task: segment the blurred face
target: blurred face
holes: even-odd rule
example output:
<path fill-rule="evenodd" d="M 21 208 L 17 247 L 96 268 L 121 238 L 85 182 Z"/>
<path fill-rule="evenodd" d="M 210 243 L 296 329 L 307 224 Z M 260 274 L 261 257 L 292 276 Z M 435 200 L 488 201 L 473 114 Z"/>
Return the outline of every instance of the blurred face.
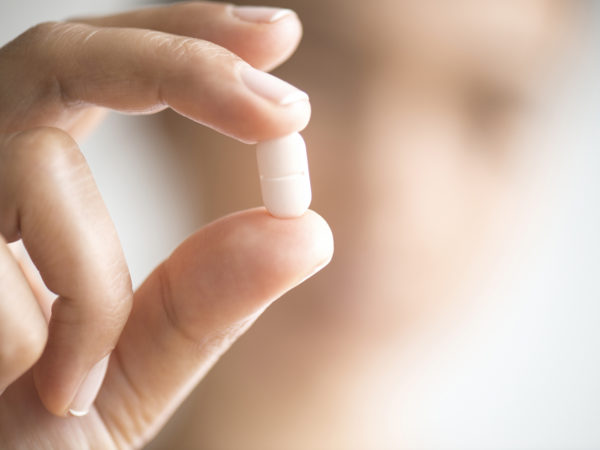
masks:
<path fill-rule="evenodd" d="M 402 395 L 406 380 L 418 372 L 418 361 L 410 358 L 413 335 L 435 328 L 435 316 L 458 315 L 469 306 L 456 300 L 485 272 L 486 257 L 501 248 L 504 234 L 511 225 L 520 187 L 516 180 L 524 157 L 534 149 L 527 142 L 544 83 L 561 44 L 573 4 L 550 0 L 512 1 L 458 0 L 454 1 L 342 0 L 307 2 L 288 0 L 277 4 L 297 10 L 305 26 L 305 40 L 296 57 L 278 73 L 312 94 L 313 118 L 306 131 L 313 186 L 313 208 L 331 223 L 336 241 L 336 254 L 330 267 L 312 281 L 289 294 L 289 300 L 275 305 L 251 332 L 216 369 L 204 386 L 203 405 L 198 406 L 204 425 L 194 431 L 195 441 L 216 448 L 259 448 L 267 437 L 270 447 L 289 448 L 290 441 L 309 449 L 316 442 L 330 442 L 333 448 L 368 448 L 375 434 L 387 445 L 402 441 L 402 433 L 378 430 L 385 422 L 377 401 Z M 253 152 L 223 150 L 232 143 L 189 126 L 186 143 L 214 139 L 215 150 L 199 154 L 207 218 L 259 203 Z M 222 440 L 230 434 L 223 422 L 239 431 L 241 442 Z M 400 377 L 385 376 L 391 366 L 399 367 Z M 261 364 L 248 364 L 248 360 L 265 357 Z M 237 421 L 225 413 L 235 409 Z M 232 403 L 223 406 L 223 392 Z M 212 406 L 220 404 L 221 416 Z M 268 388 L 269 396 L 259 396 Z"/>
<path fill-rule="evenodd" d="M 414 324 L 416 316 L 451 302 L 454 293 L 473 278 L 473 262 L 495 249 L 489 244 L 502 240 L 501 229 L 510 225 L 516 175 L 523 155 L 534 150 L 527 144 L 537 105 L 568 21 L 565 10 L 558 1 L 385 1 L 371 2 L 327 2 L 329 15 L 313 27 L 307 23 L 307 46 L 321 47 L 322 64 L 299 64 L 298 68 L 311 67 L 297 79 L 314 78 L 314 85 L 307 86 L 314 105 L 314 118 L 306 134 L 311 141 L 311 169 L 315 174 L 315 208 L 332 221 L 337 240 L 337 255 L 330 272 L 330 297 L 342 304 L 345 312 L 336 311 L 336 317 L 355 314 L 353 333 L 357 322 L 380 333 L 382 329 L 396 334 L 404 322 Z"/>

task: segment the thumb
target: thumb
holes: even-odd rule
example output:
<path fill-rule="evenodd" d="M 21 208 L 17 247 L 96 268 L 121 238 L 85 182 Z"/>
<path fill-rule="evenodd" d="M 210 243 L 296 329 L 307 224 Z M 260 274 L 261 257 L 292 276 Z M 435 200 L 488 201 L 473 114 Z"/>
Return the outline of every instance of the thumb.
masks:
<path fill-rule="evenodd" d="M 333 243 L 330 229 L 321 217 L 310 211 L 300 218 L 292 220 L 274 219 L 261 208 L 233 214 L 210 224 L 190 237 L 164 262 L 150 276 L 135 294 L 133 310 L 110 363 L 104 386 L 96 402 L 97 409 L 117 443 L 123 445 L 141 445 L 152 437 L 196 384 L 237 337 L 242 334 L 270 303 L 327 264 L 332 257 Z"/>

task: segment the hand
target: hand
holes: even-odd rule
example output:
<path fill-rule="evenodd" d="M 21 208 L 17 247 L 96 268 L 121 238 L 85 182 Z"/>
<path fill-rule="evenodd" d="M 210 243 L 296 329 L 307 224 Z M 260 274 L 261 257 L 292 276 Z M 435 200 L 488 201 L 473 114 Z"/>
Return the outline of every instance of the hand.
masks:
<path fill-rule="evenodd" d="M 152 438 L 187 394 L 229 346 L 271 302 L 329 262 L 333 248 L 331 233 L 323 219 L 311 212 L 296 220 L 277 220 L 260 208 L 237 213 L 212 223 L 190 237 L 134 292 L 117 234 L 74 138 L 80 137 L 95 124 L 106 108 L 135 113 L 151 113 L 170 107 L 189 118 L 245 142 L 255 142 L 303 129 L 310 117 L 310 106 L 305 96 L 290 85 L 250 67 L 270 70 L 293 53 L 302 31 L 295 14 L 262 9 L 236 9 L 224 4 L 202 2 L 147 9 L 106 17 L 37 25 L 0 50 L 0 235 L 0 382 L 0 448 L 104 448 L 140 446 Z M 17 251 L 21 239 L 28 254 Z"/>

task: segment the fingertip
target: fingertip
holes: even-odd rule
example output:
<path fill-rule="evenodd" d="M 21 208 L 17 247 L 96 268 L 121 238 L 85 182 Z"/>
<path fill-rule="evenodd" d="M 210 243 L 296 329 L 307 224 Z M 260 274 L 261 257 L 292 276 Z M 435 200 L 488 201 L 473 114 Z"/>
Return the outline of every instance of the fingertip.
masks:
<path fill-rule="evenodd" d="M 236 75 L 241 84 L 245 88 L 244 103 L 233 110 L 240 114 L 240 119 L 234 122 L 237 128 L 235 137 L 244 142 L 253 143 L 280 137 L 293 132 L 302 131 L 309 123 L 312 111 L 309 97 L 307 93 L 287 82 L 277 77 L 241 62 L 236 68 Z"/>
<path fill-rule="evenodd" d="M 230 5 L 227 11 L 232 17 L 238 29 L 239 36 L 232 35 L 232 45 L 238 55 L 259 69 L 269 71 L 278 66 L 289 58 L 296 50 L 302 37 L 303 31 L 301 22 L 298 16 L 293 10 L 267 7 L 243 6 Z"/>
<path fill-rule="evenodd" d="M 165 263 L 174 300 L 200 296 L 211 302 L 214 296 L 204 294 L 218 292 L 220 313 L 218 319 L 226 323 L 244 318 L 256 313 L 323 267 L 330 261 L 333 253 L 333 239 L 330 227 L 322 217 L 312 211 L 308 211 L 299 218 L 283 220 L 271 216 L 264 207 L 260 207 L 232 214 L 209 224 L 186 240 Z M 203 310 L 211 310 L 217 306 L 203 306 Z M 193 317 L 193 313 L 187 313 L 180 316 Z M 207 320 L 205 316 L 196 320 L 201 322 Z"/>
<path fill-rule="evenodd" d="M 321 257 L 322 267 L 325 267 L 331 260 L 333 256 L 335 246 L 333 232 L 327 221 L 320 215 L 312 210 L 308 210 L 304 217 L 307 217 L 310 222 L 310 226 L 313 230 L 312 235 Z"/>
<path fill-rule="evenodd" d="M 255 143 L 303 130 L 308 124 L 311 114 L 311 107 L 308 94 L 282 79 L 257 69 L 213 44 L 204 44 L 191 47 L 186 62 L 165 81 L 161 89 L 163 100 L 179 113 L 226 135 L 245 143 Z M 174 48 L 181 43 L 176 38 L 173 43 Z"/>
<path fill-rule="evenodd" d="M 247 144 L 255 144 L 259 142 L 272 139 L 296 132 L 301 132 L 306 128 L 311 118 L 312 110 L 310 100 L 306 98 L 282 106 L 260 99 L 250 99 L 244 102 L 237 102 L 238 110 L 233 110 L 231 123 L 235 124 L 235 128 L 223 127 L 213 127 L 222 133 Z"/>
<path fill-rule="evenodd" d="M 324 267 L 331 261 L 334 250 L 333 234 L 329 225 L 322 216 L 311 210 L 297 218 L 283 220 L 272 216 L 263 206 L 231 215 L 231 219 L 239 222 L 236 239 L 240 242 L 250 243 L 247 248 L 249 254 L 254 254 L 258 264 L 262 265 L 261 272 L 274 274 L 279 283 L 279 296 L 316 273 Z M 250 238 L 251 236 L 255 238 L 255 243 Z"/>

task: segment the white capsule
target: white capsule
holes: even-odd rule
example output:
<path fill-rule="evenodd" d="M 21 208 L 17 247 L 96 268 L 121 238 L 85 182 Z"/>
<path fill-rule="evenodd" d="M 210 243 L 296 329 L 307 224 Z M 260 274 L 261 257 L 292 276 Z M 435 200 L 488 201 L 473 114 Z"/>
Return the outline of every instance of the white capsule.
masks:
<path fill-rule="evenodd" d="M 299 133 L 292 134 L 271 140 L 260 142 L 257 146 L 257 158 L 263 202 L 269 212 L 274 216 L 280 218 L 292 218 L 302 216 L 309 207 L 311 200 L 311 191 L 305 142 Z"/>

